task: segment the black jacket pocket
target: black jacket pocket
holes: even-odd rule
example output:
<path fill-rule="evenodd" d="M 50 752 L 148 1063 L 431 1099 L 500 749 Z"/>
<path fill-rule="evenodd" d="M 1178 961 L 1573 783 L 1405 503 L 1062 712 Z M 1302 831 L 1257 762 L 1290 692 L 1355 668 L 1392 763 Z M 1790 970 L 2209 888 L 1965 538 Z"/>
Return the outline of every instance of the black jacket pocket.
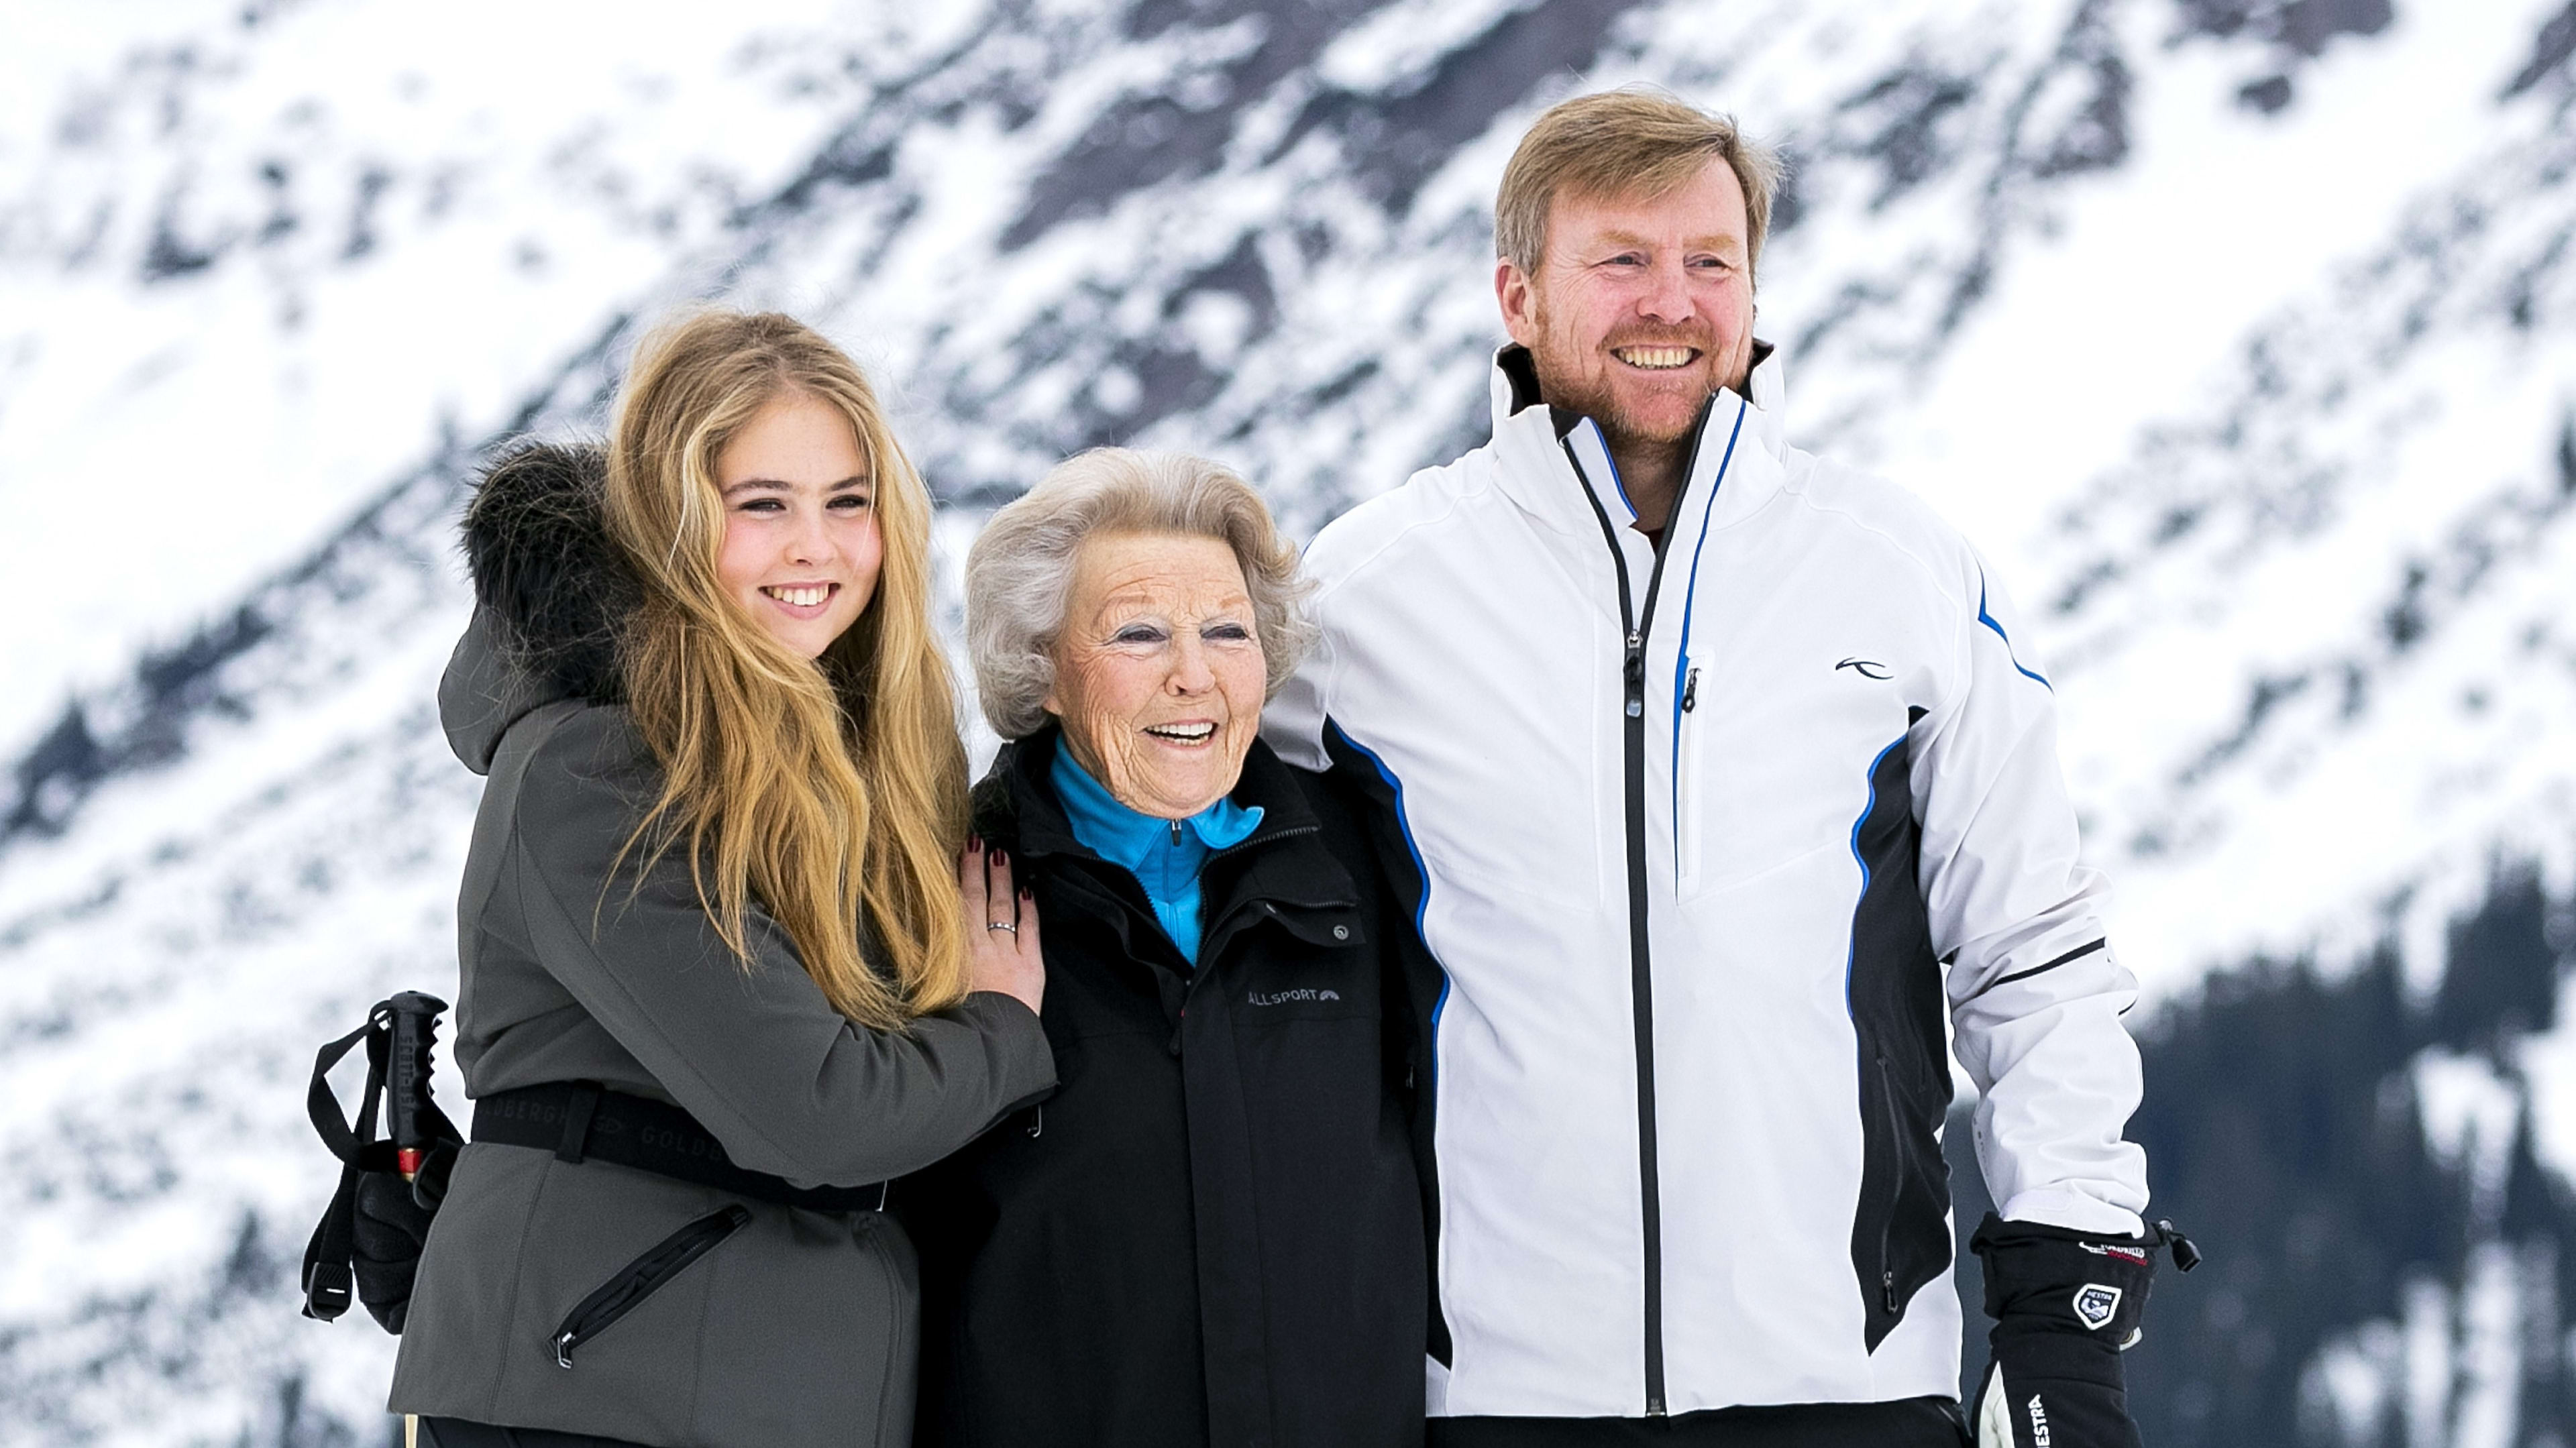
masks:
<path fill-rule="evenodd" d="M 1866 1305 L 1865 1343 L 1871 1353 L 1898 1324 L 1915 1292 L 1947 1272 L 1952 1258 L 1947 1167 L 1937 1135 L 1947 1110 L 1947 1079 L 1941 1076 L 1928 1085 L 1890 1053 L 1865 1045 L 1860 1106 L 1864 1114 L 1864 1163 L 1852 1241 L 1853 1262 Z"/>
<path fill-rule="evenodd" d="M 574 1350 L 610 1327 L 692 1263 L 707 1254 L 751 1220 L 749 1209 L 737 1203 L 689 1222 L 627 1265 L 574 1307 L 551 1337 L 558 1365 L 570 1370 Z"/>

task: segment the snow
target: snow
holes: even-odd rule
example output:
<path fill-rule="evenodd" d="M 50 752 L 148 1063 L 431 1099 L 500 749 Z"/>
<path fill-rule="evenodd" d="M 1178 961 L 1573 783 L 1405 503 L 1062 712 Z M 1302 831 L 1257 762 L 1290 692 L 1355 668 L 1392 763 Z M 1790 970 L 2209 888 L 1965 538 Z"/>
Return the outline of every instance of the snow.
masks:
<path fill-rule="evenodd" d="M 2526 3 L 2406 8 L 2381 43 L 2335 50 L 2299 74 L 2296 101 L 2280 115 L 2251 121 L 2225 103 L 2246 76 L 2245 56 L 2207 44 L 2187 44 L 2135 83 L 2130 157 L 2118 172 L 2068 188 L 2049 236 L 2027 248 L 1936 372 L 1921 401 L 1877 449 L 1890 467 L 1989 549 L 2041 577 L 2049 575 L 2046 519 L 2073 485 L 2124 462 L 2140 427 L 2188 409 L 2224 387 L 2246 323 L 2306 297 L 2322 272 L 2369 252 L 2494 135 L 2493 94 L 2525 54 L 2537 22 Z M 2144 40 L 2165 17 L 2142 7 L 2127 12 L 2129 28 Z M 2388 119 L 2402 96 L 2404 124 Z"/>
<path fill-rule="evenodd" d="M 2535 1154 L 2565 1171 L 2576 1161 L 2576 1013 L 2576 996 L 2562 985 L 2557 1014 L 2559 1025 L 2554 1031 L 2525 1041 L 2516 1053 L 2515 1062 L 2528 1084 Z"/>
<path fill-rule="evenodd" d="M 2428 1049 L 2415 1062 L 2414 1081 L 2428 1146 L 2446 1167 L 2462 1172 L 2470 1187 L 2472 1217 L 2491 1224 L 2500 1213 L 2515 1140 L 2522 1113 L 2522 1094 L 2485 1058 Z"/>

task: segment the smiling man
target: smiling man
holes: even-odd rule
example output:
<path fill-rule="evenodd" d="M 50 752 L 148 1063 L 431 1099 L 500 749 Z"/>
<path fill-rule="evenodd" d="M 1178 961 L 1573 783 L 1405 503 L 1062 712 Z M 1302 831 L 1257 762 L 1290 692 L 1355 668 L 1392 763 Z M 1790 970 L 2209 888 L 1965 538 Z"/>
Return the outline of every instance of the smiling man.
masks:
<path fill-rule="evenodd" d="M 1419 930 L 1416 1143 L 1436 1235 L 1428 1394 L 1433 1445 L 1960 1444 L 1965 1433 L 1942 1130 L 1952 1095 L 1947 1037 L 1975 1085 L 1978 1157 L 2001 1212 L 1981 1227 L 1996 1352 L 1973 1419 L 1981 1443 L 2070 1448 L 2132 1443 L 2116 1351 L 2135 1337 L 2152 1270 L 2143 1156 L 2121 1133 L 2140 1096 L 2138 1054 L 2119 1022 L 2135 986 L 2110 949 L 2055 757 L 2053 692 L 1981 557 L 1909 493 L 1787 445 L 1780 360 L 1755 334 L 1754 281 L 1779 168 L 1731 123 L 1656 92 L 1620 91 L 1572 99 L 1541 116 L 1507 167 L 1497 205 L 1496 297 L 1512 343 L 1495 357 L 1491 441 L 1336 520 L 1308 552 L 1323 643 L 1266 716 L 1266 735 L 1292 762 L 1344 771 L 1368 790 Z"/>

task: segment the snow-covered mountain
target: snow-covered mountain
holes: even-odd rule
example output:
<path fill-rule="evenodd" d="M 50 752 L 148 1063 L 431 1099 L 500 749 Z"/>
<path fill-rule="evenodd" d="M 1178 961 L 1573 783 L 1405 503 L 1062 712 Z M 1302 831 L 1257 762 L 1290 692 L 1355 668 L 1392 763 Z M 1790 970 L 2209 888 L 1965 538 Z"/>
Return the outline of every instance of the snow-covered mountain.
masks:
<path fill-rule="evenodd" d="M 299 1110 L 308 1052 L 392 987 L 453 982 L 450 905 L 476 785 L 437 739 L 430 690 L 464 610 L 452 517 L 476 458 L 507 435 L 592 431 L 639 324 L 699 296 L 789 308 L 848 342 L 897 396 L 901 430 L 944 499 L 952 565 L 981 515 L 1069 449 L 1109 440 L 1195 448 L 1243 465 L 1300 530 L 1475 441 L 1483 426 L 1492 184 L 1527 119 L 1562 94 L 1642 79 L 1736 112 L 1794 160 L 1760 301 L 1789 373 L 1791 435 L 1899 476 L 1967 527 L 2043 621 L 2090 846 L 2123 887 L 2122 945 L 2151 990 L 2151 1102 L 2138 1127 L 2218 1275 L 2168 1281 L 2159 1318 L 2199 1356 L 2138 1359 L 2154 1441 L 2522 1442 L 2576 1436 L 2567 1396 L 2509 1387 L 2568 1375 L 2554 1244 L 2576 1155 L 2576 1032 L 2556 1028 L 2576 852 L 2576 12 L 2551 0 L 1877 0 L 1179 0 L 654 6 L 393 6 L 374 0 L 56 8 L 0 5 L 0 581 L 0 759 L 0 1241 L 0 1442 L 377 1439 L 389 1339 L 293 1317 L 291 1264 L 331 1178 Z M 2386 1268 L 2329 1304 L 2225 1272 L 2333 1216 L 2373 1180 L 2323 1158 L 2330 1117 L 2264 1117 L 2206 1037 L 2244 1037 L 2310 1096 L 2404 1128 L 2388 1191 L 2466 1203 L 2367 1247 Z M 2274 1143 L 2282 1188 L 2253 1204 L 2211 1162 L 2215 1138 Z M 2301 1033 L 2373 1009 L 2384 1032 L 2320 1057 Z M 2261 956 L 2314 970 L 2211 970 Z"/>

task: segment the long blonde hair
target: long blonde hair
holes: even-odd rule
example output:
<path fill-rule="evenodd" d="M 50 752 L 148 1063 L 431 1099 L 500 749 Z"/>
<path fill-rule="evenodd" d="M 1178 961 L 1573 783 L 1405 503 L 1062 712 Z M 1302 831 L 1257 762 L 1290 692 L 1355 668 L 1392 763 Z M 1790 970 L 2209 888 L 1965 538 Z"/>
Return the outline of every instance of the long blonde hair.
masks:
<path fill-rule="evenodd" d="M 755 900 L 772 914 L 835 1009 L 861 1025 L 890 1029 L 966 995 L 964 927 L 953 867 L 966 830 L 965 780 L 953 681 L 930 624 L 930 496 L 893 438 L 871 386 L 844 352 L 790 316 L 705 310 L 665 323 L 639 345 L 612 423 L 604 513 L 608 528 L 643 582 L 644 598 L 619 640 L 628 711 L 664 772 L 664 789 L 627 845 L 648 843 L 644 864 L 685 843 L 701 907 L 739 959 L 752 961 L 747 912 Z M 728 595 L 717 569 L 726 523 L 715 466 L 725 444 L 764 406 L 782 397 L 813 398 L 847 416 L 870 470 L 883 556 L 874 597 L 855 623 L 812 662 L 779 644 Z M 859 943 L 862 929 L 875 939 L 892 979 L 872 968 Z"/>

